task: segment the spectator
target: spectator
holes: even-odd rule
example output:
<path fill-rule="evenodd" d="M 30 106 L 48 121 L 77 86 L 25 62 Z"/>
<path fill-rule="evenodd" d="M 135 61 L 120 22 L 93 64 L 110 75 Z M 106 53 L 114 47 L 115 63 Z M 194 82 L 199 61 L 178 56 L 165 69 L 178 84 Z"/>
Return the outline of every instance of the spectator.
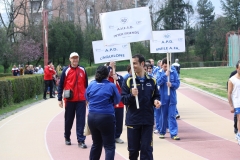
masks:
<path fill-rule="evenodd" d="M 177 59 L 175 59 L 175 63 L 172 64 L 172 66 L 174 66 L 178 74 L 179 77 L 180 75 L 180 67 L 179 60 Z"/>
<path fill-rule="evenodd" d="M 132 75 L 131 66 L 132 65 L 128 65 L 127 67 L 127 71 L 128 73 L 122 78 L 125 80 Z"/>
<path fill-rule="evenodd" d="M 107 67 L 103 66 L 98 66 L 95 76 L 95 80 L 91 82 L 86 91 L 85 96 L 89 104 L 88 125 L 92 135 L 93 144 L 92 145 L 89 158 L 91 160 L 99 160 L 101 155 L 102 147 L 106 148 L 105 149 L 105 160 L 114 160 L 115 150 L 115 123 L 114 110 L 114 106 L 120 102 L 120 96 L 116 87 L 116 85 L 108 81 L 107 78 L 109 74 Z"/>
<path fill-rule="evenodd" d="M 38 66 L 38 70 L 37 74 L 44 74 L 43 67 L 42 69 L 41 65 Z"/>
<path fill-rule="evenodd" d="M 124 142 L 120 137 L 122 133 L 123 125 L 124 104 L 120 101 L 117 105 L 114 106 L 115 114 L 116 124 L 115 141 L 117 143 L 124 143 Z M 108 67 L 109 71 L 109 75 L 108 80 L 113 83 L 115 83 L 116 86 L 118 90 L 118 91 L 120 95 L 122 91 L 121 88 L 123 81 L 123 77 L 120 75 L 116 73 L 116 67 L 115 62 L 111 61 Z"/>
<path fill-rule="evenodd" d="M 122 101 L 127 107 L 126 118 L 127 134 L 128 142 L 129 160 L 137 160 L 139 155 L 140 150 L 140 160 L 153 160 L 153 154 L 152 156 L 153 149 L 152 144 L 153 138 L 154 112 L 153 104 L 157 108 L 159 108 L 161 104 L 159 100 L 160 96 L 158 90 L 155 79 L 148 76 L 145 72 L 143 67 L 145 63 L 145 58 L 141 55 L 136 55 L 132 57 L 134 70 L 136 74 L 136 84 L 137 88 L 134 88 L 133 82 L 133 78 L 129 77 L 122 85 Z M 135 100 L 135 96 L 138 96 L 139 102 L 139 109 L 137 109 L 136 101 Z"/>
<path fill-rule="evenodd" d="M 55 98 L 52 94 L 53 87 L 53 83 L 52 79 L 54 78 L 52 78 L 55 73 L 56 73 L 53 67 L 53 65 L 51 61 L 49 61 L 47 66 L 45 66 L 44 73 L 44 79 L 45 87 L 43 97 L 43 99 L 47 100 L 45 99 L 47 99 L 46 96 L 48 88 L 49 86 L 50 90 L 50 98 Z"/>
<path fill-rule="evenodd" d="M 12 72 L 13 76 L 19 76 L 20 70 L 15 66 L 17 65 L 13 65 Z"/>
<path fill-rule="evenodd" d="M 76 130 L 77 134 L 78 146 L 81 148 L 87 148 L 87 145 L 85 143 L 86 136 L 83 135 L 84 128 L 85 124 L 86 112 L 86 100 L 84 96 L 86 89 L 88 85 L 88 79 L 86 71 L 84 67 L 78 65 L 79 63 L 79 57 L 78 53 L 74 52 L 72 53 L 71 53 L 69 58 L 70 64 L 69 66 L 68 66 L 63 70 L 58 88 L 58 97 L 59 107 L 63 107 L 62 97 L 63 91 L 63 90 L 67 91 L 72 94 L 72 96 L 68 96 L 64 95 L 65 106 L 65 131 L 64 135 L 65 139 L 65 144 L 67 145 L 71 145 L 71 141 L 70 137 L 71 133 L 71 130 L 75 116 L 76 114 Z"/>

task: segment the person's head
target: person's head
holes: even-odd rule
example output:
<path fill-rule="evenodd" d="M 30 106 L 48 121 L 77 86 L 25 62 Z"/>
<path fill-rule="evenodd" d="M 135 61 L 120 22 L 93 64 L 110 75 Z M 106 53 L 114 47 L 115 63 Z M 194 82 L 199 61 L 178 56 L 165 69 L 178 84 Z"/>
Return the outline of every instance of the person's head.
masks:
<path fill-rule="evenodd" d="M 177 59 L 175 59 L 175 63 L 178 63 L 180 61 Z"/>
<path fill-rule="evenodd" d="M 48 61 L 48 65 L 52 65 L 52 61 Z"/>
<path fill-rule="evenodd" d="M 132 57 L 133 65 L 134 72 L 138 74 L 139 73 L 143 71 L 145 69 L 143 68 L 145 63 L 145 59 L 142 55 L 138 54 L 137 54 Z"/>
<path fill-rule="evenodd" d="M 95 75 L 95 79 L 97 82 L 101 82 L 102 80 L 107 78 L 109 74 L 108 68 L 105 66 L 99 66 L 96 71 Z"/>
<path fill-rule="evenodd" d="M 167 71 L 167 64 L 170 64 L 168 63 L 167 62 L 167 58 L 164 58 L 162 61 L 162 69 L 165 71 Z"/>
<path fill-rule="evenodd" d="M 148 65 L 147 66 L 147 72 L 151 74 L 153 70 L 153 66 L 150 64 Z"/>
<path fill-rule="evenodd" d="M 132 74 L 131 67 L 131 65 L 128 65 L 127 68 L 127 72 L 130 74 Z"/>
<path fill-rule="evenodd" d="M 78 66 L 79 61 L 79 57 L 78 53 L 74 52 L 72 52 L 69 57 L 69 61 L 70 61 L 72 67 L 74 67 L 74 68 Z"/>
<path fill-rule="evenodd" d="M 13 68 L 16 68 L 16 65 L 13 65 Z"/>
<path fill-rule="evenodd" d="M 157 65 L 157 66 L 161 68 L 162 64 L 162 60 L 158 60 Z"/>
<path fill-rule="evenodd" d="M 40 64 L 38 67 L 40 70 L 42 68 Z"/>
<path fill-rule="evenodd" d="M 147 65 L 145 63 L 144 67 L 143 67 L 145 72 L 147 72 Z"/>
<path fill-rule="evenodd" d="M 153 59 L 149 59 L 150 62 L 153 67 L 154 65 L 154 60 Z"/>
<path fill-rule="evenodd" d="M 238 74 L 240 74 L 240 60 L 239 60 L 236 65 L 236 69 Z"/>
<path fill-rule="evenodd" d="M 146 60 L 145 63 L 145 65 L 151 64 L 150 60 Z"/>

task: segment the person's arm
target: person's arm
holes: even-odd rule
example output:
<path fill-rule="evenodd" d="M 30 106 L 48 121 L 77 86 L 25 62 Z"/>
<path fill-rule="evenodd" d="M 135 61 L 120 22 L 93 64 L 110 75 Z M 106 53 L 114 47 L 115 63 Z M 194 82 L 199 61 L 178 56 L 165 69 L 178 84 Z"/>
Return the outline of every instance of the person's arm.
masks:
<path fill-rule="evenodd" d="M 64 86 L 65 76 L 66 78 L 65 71 L 67 70 L 64 70 L 61 75 L 61 76 L 58 88 L 58 101 L 62 101 L 62 97 Z"/>
<path fill-rule="evenodd" d="M 172 72 L 174 76 L 174 80 L 175 81 L 171 82 L 171 88 L 175 89 L 175 90 L 179 88 L 180 84 L 180 81 L 178 76 L 176 72 Z"/>
<path fill-rule="evenodd" d="M 113 96 L 114 100 L 113 98 L 114 102 L 113 100 L 114 105 L 118 105 L 116 104 L 120 103 L 121 97 L 121 95 L 120 95 L 118 90 L 116 86 L 117 85 L 111 84 L 113 89 Z"/>
<path fill-rule="evenodd" d="M 85 88 L 89 87 L 88 86 L 88 76 L 86 71 L 84 67 L 85 73 Z"/>
<path fill-rule="evenodd" d="M 154 88 L 154 93 L 152 98 L 154 106 L 157 108 L 159 108 L 161 106 L 160 97 L 159 91 L 157 86 L 155 83 Z"/>
<path fill-rule="evenodd" d="M 159 72 L 157 78 L 158 76 L 157 80 L 157 84 L 160 86 L 166 83 L 167 81 L 167 77 L 165 73 L 166 72 L 161 71 L 163 72 Z"/>
<path fill-rule="evenodd" d="M 234 108 L 232 100 L 232 96 L 233 86 L 232 82 L 229 80 L 228 83 L 228 100 L 231 108 L 231 112 L 234 113 Z"/>

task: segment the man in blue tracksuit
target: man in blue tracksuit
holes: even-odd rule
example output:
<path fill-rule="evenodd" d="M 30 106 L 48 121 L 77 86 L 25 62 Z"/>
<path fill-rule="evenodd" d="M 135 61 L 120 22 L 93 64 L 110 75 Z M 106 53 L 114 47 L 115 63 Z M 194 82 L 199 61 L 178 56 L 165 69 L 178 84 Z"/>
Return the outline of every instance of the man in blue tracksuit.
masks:
<path fill-rule="evenodd" d="M 165 137 L 167 126 L 169 127 L 170 134 L 172 139 L 176 140 L 180 140 L 181 139 L 177 136 L 178 132 L 178 127 L 175 115 L 176 111 L 177 99 L 176 91 L 179 87 L 180 83 L 176 70 L 172 68 L 170 70 L 167 70 L 167 60 L 165 57 L 162 61 L 162 70 L 158 74 L 157 84 L 160 86 L 160 90 L 161 100 L 162 105 L 160 109 L 160 115 L 159 128 L 158 128 L 160 136 L 159 138 L 163 139 Z M 168 87 L 170 87 L 170 95 L 168 95 Z M 168 82 L 167 77 L 170 76 L 170 81 Z"/>
<path fill-rule="evenodd" d="M 140 160 L 153 160 L 153 154 L 152 156 L 153 148 L 153 143 L 152 139 L 153 135 L 154 115 L 154 110 L 153 106 L 159 108 L 161 104 L 159 100 L 160 98 L 159 92 L 156 84 L 156 80 L 148 76 L 145 72 L 143 67 L 145 62 L 144 56 L 140 55 L 136 55 L 132 57 L 133 63 L 133 68 L 136 75 L 136 88 L 134 88 L 133 79 L 134 78 L 130 77 L 123 83 L 122 88 L 122 101 L 126 107 L 126 119 L 125 123 L 127 127 L 128 148 L 129 154 L 129 160 L 137 160 L 139 155 L 140 150 Z M 137 109 L 136 101 L 135 100 L 135 96 L 138 96 L 139 102 L 139 109 Z"/>

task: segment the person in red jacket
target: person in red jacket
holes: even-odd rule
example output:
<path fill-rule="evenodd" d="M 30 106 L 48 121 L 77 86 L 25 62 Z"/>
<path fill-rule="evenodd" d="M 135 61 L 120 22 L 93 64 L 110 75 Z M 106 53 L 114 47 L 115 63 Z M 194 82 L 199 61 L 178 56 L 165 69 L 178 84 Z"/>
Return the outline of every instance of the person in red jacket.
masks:
<path fill-rule="evenodd" d="M 45 86 L 43 98 L 44 99 L 46 100 L 47 99 L 46 96 L 48 88 L 49 86 L 50 88 L 50 98 L 56 98 L 52 95 L 53 83 L 52 78 L 55 73 L 56 75 L 56 73 L 53 67 L 52 61 L 49 61 L 47 66 L 45 66 L 44 71 L 44 80 Z"/>
<path fill-rule="evenodd" d="M 87 148 L 87 145 L 85 143 L 86 136 L 83 135 L 84 128 L 85 124 L 86 110 L 86 100 L 84 94 L 85 96 L 86 89 L 88 86 L 88 79 L 86 71 L 84 67 L 78 65 L 79 61 L 79 57 L 78 53 L 74 52 L 72 54 L 71 52 L 69 59 L 71 63 L 70 65 L 64 68 L 61 75 L 60 82 L 58 88 L 58 99 L 59 105 L 62 109 L 63 105 L 62 96 L 64 90 L 64 94 L 68 91 L 71 90 L 72 94 L 68 99 L 66 95 L 64 95 L 65 107 L 65 133 L 64 131 L 65 143 L 67 145 L 71 145 L 70 134 L 71 136 L 71 131 L 74 119 L 76 113 L 76 131 L 77 135 L 78 145 L 81 148 Z"/>
<path fill-rule="evenodd" d="M 122 132 L 123 126 L 123 119 L 124 109 L 124 105 L 120 100 L 120 103 L 114 106 L 115 112 L 116 125 L 115 136 L 115 142 L 121 144 L 125 142 L 121 139 L 120 138 Z M 117 74 L 116 71 L 116 66 L 114 61 L 113 61 L 109 63 L 108 62 L 109 75 L 108 80 L 113 83 L 115 83 L 118 90 L 121 95 L 121 88 L 123 80 L 123 78 L 122 76 Z"/>

